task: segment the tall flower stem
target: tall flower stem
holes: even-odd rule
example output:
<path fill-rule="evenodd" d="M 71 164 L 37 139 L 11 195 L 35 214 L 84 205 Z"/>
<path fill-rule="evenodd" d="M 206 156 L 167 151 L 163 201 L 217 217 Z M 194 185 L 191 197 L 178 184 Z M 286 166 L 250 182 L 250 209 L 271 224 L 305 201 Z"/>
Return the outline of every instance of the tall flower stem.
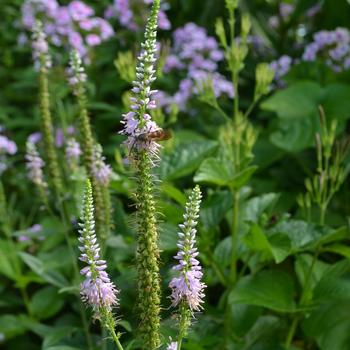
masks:
<path fill-rule="evenodd" d="M 156 107 L 156 102 L 153 97 L 156 91 L 151 90 L 155 78 L 156 46 L 158 16 L 160 5 L 160 0 L 154 0 L 151 12 L 146 25 L 144 39 L 141 45 L 141 52 L 138 58 L 136 69 L 136 79 L 133 83 L 131 102 L 131 111 L 124 115 L 123 123 L 125 127 L 121 133 L 129 137 L 125 142 L 128 148 L 130 158 L 135 167 L 137 180 L 136 199 L 138 232 L 137 241 L 138 245 L 136 258 L 138 275 L 138 284 L 137 289 L 138 295 L 139 331 L 143 341 L 143 349 L 154 350 L 160 347 L 160 289 L 158 237 L 155 201 L 153 195 L 155 189 L 152 168 L 157 164 L 159 145 L 154 141 L 144 137 L 151 132 L 156 132 L 160 129 L 155 122 L 151 120 L 150 110 Z"/>
<path fill-rule="evenodd" d="M 48 71 L 45 64 L 45 56 L 41 55 L 40 58 L 41 62 L 39 76 L 39 88 L 40 104 L 41 126 L 45 148 L 46 155 L 49 172 L 51 180 L 55 193 L 58 199 L 62 191 L 62 181 L 58 163 L 56 151 L 53 134 L 53 126 L 51 113 L 50 108 L 50 99 L 48 79 L 47 75 Z"/>
<path fill-rule="evenodd" d="M 157 349 L 160 344 L 159 334 L 160 320 L 160 285 L 159 268 L 158 264 L 159 260 L 158 237 L 155 214 L 156 212 L 155 203 L 153 197 L 154 189 L 151 171 L 152 161 L 146 151 L 140 151 L 137 172 L 137 179 L 138 183 L 136 200 L 137 206 L 138 232 L 137 264 L 138 276 L 138 307 L 140 314 L 140 331 L 145 343 L 145 349 Z"/>
<path fill-rule="evenodd" d="M 79 111 L 79 116 L 78 117 L 80 134 L 81 138 L 80 142 L 82 146 L 84 165 L 87 173 L 92 185 L 96 214 L 96 230 L 100 236 L 106 230 L 104 201 L 101 187 L 94 175 L 94 146 L 95 142 L 93 136 L 90 121 L 87 105 L 87 100 L 85 84 L 86 79 L 86 75 L 83 68 L 81 59 L 77 51 L 73 51 L 71 54 L 71 67 L 70 67 L 72 76 L 71 81 L 75 93 Z"/>

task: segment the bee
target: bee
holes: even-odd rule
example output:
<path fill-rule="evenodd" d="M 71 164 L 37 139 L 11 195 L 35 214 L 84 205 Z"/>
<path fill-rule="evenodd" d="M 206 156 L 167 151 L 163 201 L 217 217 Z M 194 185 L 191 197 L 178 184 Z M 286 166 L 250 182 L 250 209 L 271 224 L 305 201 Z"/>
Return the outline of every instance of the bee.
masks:
<path fill-rule="evenodd" d="M 161 128 L 160 128 L 156 130 L 155 131 L 143 133 L 139 135 L 136 137 L 136 141 L 146 142 L 155 141 L 164 141 L 169 140 L 172 136 L 171 132 L 169 130 L 165 130 Z"/>
<path fill-rule="evenodd" d="M 129 154 L 131 154 L 131 153 L 137 142 L 149 142 L 154 141 L 156 142 L 169 140 L 172 136 L 172 134 L 170 130 L 165 130 L 161 128 L 156 129 L 156 130 L 143 133 L 135 137 L 133 143 L 130 148 Z"/>

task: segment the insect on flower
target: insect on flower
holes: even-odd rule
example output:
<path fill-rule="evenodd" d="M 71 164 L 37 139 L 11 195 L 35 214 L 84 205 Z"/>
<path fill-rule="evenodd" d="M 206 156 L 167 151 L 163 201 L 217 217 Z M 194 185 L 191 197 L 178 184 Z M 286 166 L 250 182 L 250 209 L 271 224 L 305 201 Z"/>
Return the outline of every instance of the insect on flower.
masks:
<path fill-rule="evenodd" d="M 164 141 L 169 140 L 172 136 L 172 134 L 170 130 L 165 130 L 161 128 L 158 129 L 154 131 L 143 133 L 139 135 L 135 138 L 135 141 L 147 142 L 152 141 Z"/>
<path fill-rule="evenodd" d="M 139 134 L 140 135 L 134 136 L 134 140 L 130 148 L 129 154 L 131 154 L 134 148 L 137 143 L 143 143 L 156 142 L 169 140 L 172 136 L 172 134 L 170 130 L 165 130 L 161 128 L 158 128 L 158 129 Z"/>

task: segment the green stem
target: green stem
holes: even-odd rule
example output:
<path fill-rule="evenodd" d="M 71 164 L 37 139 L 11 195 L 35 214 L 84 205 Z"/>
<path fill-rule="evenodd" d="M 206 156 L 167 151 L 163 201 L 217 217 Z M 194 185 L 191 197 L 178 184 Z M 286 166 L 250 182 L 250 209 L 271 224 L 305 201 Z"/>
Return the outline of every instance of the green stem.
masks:
<path fill-rule="evenodd" d="M 324 226 L 326 212 L 327 210 L 327 204 L 322 204 L 320 208 L 320 225 L 323 226 Z"/>
<path fill-rule="evenodd" d="M 115 332 L 114 328 L 113 328 L 109 329 L 109 330 L 116 345 L 118 350 L 124 350 L 119 340 L 119 338 Z"/>
<path fill-rule="evenodd" d="M 237 279 L 237 237 L 238 225 L 239 203 L 239 194 L 238 190 L 235 190 L 233 194 L 233 218 L 231 234 L 231 244 L 232 248 L 231 255 L 231 284 L 235 284 Z"/>
<path fill-rule="evenodd" d="M 137 195 L 138 239 L 137 256 L 138 284 L 138 305 L 140 322 L 139 329 L 143 339 L 145 349 L 150 350 L 154 350 L 158 348 L 160 344 L 159 334 L 160 322 L 160 280 L 158 263 L 159 259 L 158 236 L 157 227 L 156 212 L 154 196 L 154 188 L 152 170 L 152 161 L 147 151 L 140 151 L 137 156 L 137 182 L 138 180 Z"/>
<path fill-rule="evenodd" d="M 308 297 L 311 286 L 312 278 L 312 276 L 317 259 L 319 252 L 319 247 L 316 247 L 310 267 L 306 277 L 304 287 L 301 296 L 300 300 L 299 305 L 302 306 L 308 303 Z M 285 344 L 286 348 L 288 348 L 291 344 L 293 340 L 300 319 L 300 315 L 299 314 L 295 314 L 292 323 L 288 332 Z"/>
<path fill-rule="evenodd" d="M 64 232 L 65 238 L 69 251 L 72 262 L 74 274 L 74 278 L 77 282 L 80 276 L 79 269 L 75 252 L 70 239 L 68 232 L 70 225 L 67 207 L 66 206 L 65 201 L 60 198 L 60 213 L 62 221 L 64 225 Z M 89 324 L 87 319 L 86 311 L 80 299 L 80 314 L 88 346 L 88 350 L 93 350 L 93 345 L 89 330 Z"/>
<path fill-rule="evenodd" d="M 299 316 L 295 316 L 293 320 L 290 328 L 288 332 L 285 344 L 286 349 L 288 349 L 290 346 L 294 337 L 298 324 L 299 320 Z"/>

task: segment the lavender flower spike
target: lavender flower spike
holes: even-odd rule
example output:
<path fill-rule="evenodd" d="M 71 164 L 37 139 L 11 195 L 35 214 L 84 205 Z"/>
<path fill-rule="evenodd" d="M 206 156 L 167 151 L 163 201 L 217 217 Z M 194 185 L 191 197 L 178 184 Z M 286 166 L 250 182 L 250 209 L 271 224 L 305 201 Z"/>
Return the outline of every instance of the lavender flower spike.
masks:
<path fill-rule="evenodd" d="M 131 104 L 131 111 L 123 115 L 124 119 L 122 122 L 125 128 L 120 132 L 129 138 L 125 141 L 130 153 L 132 150 L 137 151 L 147 150 L 153 156 L 157 156 L 159 145 L 155 141 L 146 139 L 141 136 L 145 134 L 160 129 L 155 122 L 151 120 L 149 111 L 157 107 L 154 97 L 157 91 L 151 89 L 151 84 L 156 80 L 155 73 L 156 51 L 157 21 L 160 4 L 160 0 L 154 0 L 152 12 L 146 27 L 144 42 L 141 45 L 141 54 L 139 55 L 136 70 L 136 79 L 133 83 L 133 87 L 132 91 L 133 95 L 130 100 Z"/>
<path fill-rule="evenodd" d="M 106 271 L 107 266 L 105 261 L 100 259 L 100 249 L 95 232 L 95 223 L 93 211 L 94 211 L 91 185 L 88 179 L 84 196 L 80 227 L 82 228 L 79 231 L 80 235 L 79 240 L 80 244 L 79 248 L 81 252 L 80 259 L 88 265 L 81 270 L 81 274 L 86 278 L 81 284 L 81 297 L 83 301 L 90 305 L 93 309 L 96 317 L 103 319 L 107 314 L 111 312 L 112 308 L 118 304 L 117 294 L 118 292 L 109 277 Z"/>
<path fill-rule="evenodd" d="M 92 166 L 92 170 L 94 177 L 98 183 L 106 187 L 107 187 L 109 183 L 111 178 L 112 172 L 111 166 L 105 162 L 105 158 L 102 154 L 102 147 L 100 144 L 96 144 L 94 148 L 93 162 Z"/>
<path fill-rule="evenodd" d="M 179 263 L 173 268 L 179 272 L 180 277 L 174 277 L 168 286 L 172 289 L 172 306 L 177 306 L 182 302 L 188 306 L 191 312 L 196 311 L 200 311 L 203 302 L 205 285 L 201 280 L 203 275 L 199 261 L 196 258 L 199 254 L 196 247 L 196 227 L 199 214 L 200 204 L 202 195 L 199 186 L 196 186 L 190 195 L 189 200 L 186 206 L 186 211 L 184 215 L 184 223 L 179 226 L 181 230 L 178 234 L 179 236 L 179 241 L 177 245 L 179 249 L 178 253 L 174 258 L 178 260 Z"/>
<path fill-rule="evenodd" d="M 47 188 L 47 184 L 44 179 L 43 168 L 45 164 L 45 163 L 39 154 L 34 143 L 28 141 L 26 145 L 26 154 L 25 158 L 27 162 L 26 165 L 28 172 L 28 177 L 33 183 L 39 187 L 43 188 Z"/>

